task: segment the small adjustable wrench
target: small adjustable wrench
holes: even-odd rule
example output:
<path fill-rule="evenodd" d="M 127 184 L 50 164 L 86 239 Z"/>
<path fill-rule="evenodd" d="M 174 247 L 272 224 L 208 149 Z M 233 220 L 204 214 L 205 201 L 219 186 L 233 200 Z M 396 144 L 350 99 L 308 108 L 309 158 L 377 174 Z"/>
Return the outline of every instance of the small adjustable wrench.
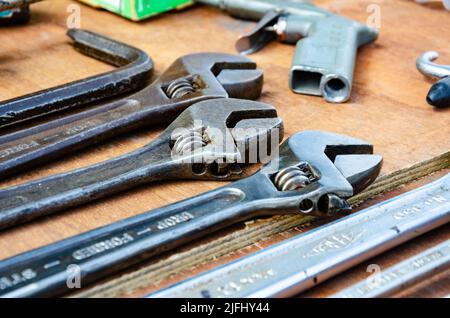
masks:
<path fill-rule="evenodd" d="M 47 162 L 64 154 L 76 151 L 83 147 L 123 133 L 139 127 L 170 123 L 186 108 L 198 102 L 210 99 L 227 98 L 257 99 L 261 94 L 263 82 L 263 74 L 261 70 L 257 70 L 254 62 L 246 57 L 216 53 L 201 53 L 181 57 L 170 66 L 152 85 L 129 97 L 110 103 L 70 116 L 55 120 L 38 126 L 0 137 L 0 177 L 4 177 L 39 163 Z"/>
<path fill-rule="evenodd" d="M 87 202 L 151 181 L 173 179 L 235 179 L 241 177 L 241 171 L 237 163 L 249 162 L 249 151 L 258 151 L 257 147 L 267 150 L 272 147 L 276 150 L 283 137 L 283 125 L 274 107 L 266 104 L 251 101 L 234 99 L 220 99 L 197 103 L 186 110 L 153 142 L 131 153 L 88 167 L 34 181 L 0 191 L 0 230 L 44 215 Z M 260 159 L 255 157 L 253 164 Z M 255 143 L 255 148 L 249 149 Z M 199 149 L 203 151 L 193 151 Z"/>
<path fill-rule="evenodd" d="M 252 176 L 198 196 L 127 219 L 5 260 L 0 262 L 0 277 L 22 277 L 13 283 L 0 285 L 0 297 L 56 296 L 68 291 L 66 270 L 69 265 L 78 265 L 83 286 L 105 276 L 150 257 L 157 255 L 211 233 L 226 226 L 259 216 L 287 213 L 325 216 L 347 211 L 351 208 L 345 199 L 367 187 L 378 176 L 382 163 L 382 157 L 373 154 L 373 146 L 359 139 L 318 131 L 307 131 L 291 137 L 281 145 L 279 155 Z"/>

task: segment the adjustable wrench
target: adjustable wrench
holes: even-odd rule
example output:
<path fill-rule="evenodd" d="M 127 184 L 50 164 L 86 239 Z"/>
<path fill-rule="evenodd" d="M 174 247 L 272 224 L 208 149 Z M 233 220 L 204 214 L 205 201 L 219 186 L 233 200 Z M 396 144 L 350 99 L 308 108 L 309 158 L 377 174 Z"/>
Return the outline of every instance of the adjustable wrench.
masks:
<path fill-rule="evenodd" d="M 283 137 L 283 123 L 272 106 L 251 101 L 232 99 L 219 99 L 197 103 L 186 110 L 153 142 L 131 153 L 88 167 L 34 181 L 0 191 L 0 228 L 5 228 L 76 205 L 82 204 L 151 181 L 171 179 L 235 179 L 241 177 L 241 172 L 236 163 L 244 163 L 249 161 L 249 147 L 256 141 L 267 150 L 271 145 L 276 150 Z M 253 128 L 246 131 L 245 127 Z M 253 164 L 259 159 L 255 158 Z M 192 151 L 198 149 L 203 151 Z"/>
<path fill-rule="evenodd" d="M 246 57 L 216 53 L 201 53 L 181 57 L 176 61 L 151 85 L 132 96 L 73 115 L 56 120 L 25 130 L 0 137 L 0 177 L 15 173 L 36 164 L 41 163 L 89 145 L 134 129 L 138 127 L 169 123 L 175 119 L 186 108 L 198 102 L 206 100 L 230 97 L 234 98 L 255 99 L 260 96 L 263 82 L 263 72 L 256 69 L 256 64 Z"/>
<path fill-rule="evenodd" d="M 232 224 L 263 215 L 290 213 L 314 214 L 324 216 L 346 211 L 350 208 L 345 199 L 357 193 L 370 184 L 377 177 L 383 160 L 380 156 L 372 155 L 373 149 L 370 144 L 357 139 L 325 132 L 309 131 L 294 135 L 281 145 L 279 155 L 252 176 L 198 196 L 130 218 L 11 258 L 0 262 L 0 283 L 0 295 L 7 297 L 54 296 L 68 291 L 66 269 L 71 265 L 78 266 L 82 286 L 142 260 L 170 250 Z"/>
<path fill-rule="evenodd" d="M 270 247 L 168 288 L 149 295 L 149 297 L 183 297 L 187 298 L 198 297 L 288 297 L 296 295 L 368 259 L 444 224 L 450 222 L 450 174 L 433 183 L 378 204 L 334 222 Z"/>
<path fill-rule="evenodd" d="M 146 53 L 139 49 L 86 30 L 72 29 L 66 33 L 73 40 L 74 48 L 81 53 L 118 67 L 119 69 L 109 72 L 26 95 L 5 101 L 0 102 L 0 127 L 10 126 L 18 123 L 45 116 L 58 111 L 80 107 L 90 103 L 97 102 L 122 94 L 138 90 L 146 86 L 153 72 L 153 61 Z"/>

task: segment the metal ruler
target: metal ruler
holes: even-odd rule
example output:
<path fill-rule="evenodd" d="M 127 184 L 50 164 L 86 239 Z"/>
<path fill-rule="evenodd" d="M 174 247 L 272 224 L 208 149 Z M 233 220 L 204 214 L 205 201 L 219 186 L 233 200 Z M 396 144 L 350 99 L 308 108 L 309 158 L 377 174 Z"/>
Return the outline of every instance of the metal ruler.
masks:
<path fill-rule="evenodd" d="M 148 297 L 285 297 L 295 295 L 328 279 L 370 258 L 450 221 L 450 173 L 448 175 L 430 184 L 386 201 L 334 222 L 283 242 L 170 287 L 147 296 Z"/>

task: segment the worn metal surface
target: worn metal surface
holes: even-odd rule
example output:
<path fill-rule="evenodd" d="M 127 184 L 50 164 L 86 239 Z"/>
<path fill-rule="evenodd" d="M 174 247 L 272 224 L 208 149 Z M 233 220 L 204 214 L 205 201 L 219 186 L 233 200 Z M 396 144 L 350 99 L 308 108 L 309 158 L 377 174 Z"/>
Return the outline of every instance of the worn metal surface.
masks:
<path fill-rule="evenodd" d="M 74 264 L 79 266 L 83 286 L 87 284 L 144 259 L 167 251 L 196 239 L 226 226 L 257 216 L 283 213 L 306 214 L 318 213 L 322 216 L 338 212 L 345 200 L 372 182 L 380 171 L 382 158 L 372 154 L 373 149 L 371 145 L 361 140 L 325 132 L 308 131 L 294 135 L 281 145 L 280 155 L 252 176 L 198 196 L 127 219 L 0 262 L 0 277 L 10 277 L 27 275 L 27 279 L 19 280 L 14 284 L 0 286 L 2 296 L 7 297 L 44 296 L 58 295 L 69 290 L 66 284 L 67 276 L 66 269 L 68 265 Z"/>
<path fill-rule="evenodd" d="M 442 78 L 450 76 L 450 66 L 438 64 L 433 62 L 435 60 L 439 57 L 439 53 L 435 51 L 427 51 L 417 58 L 416 64 L 417 68 L 423 75 L 437 79 L 442 79 Z"/>
<path fill-rule="evenodd" d="M 106 99 L 143 88 L 147 85 L 153 72 L 153 61 L 145 52 L 136 48 L 89 31 L 78 29 L 71 29 L 66 33 L 73 41 L 74 48 L 81 53 L 120 68 L 113 71 L 87 78 L 5 101 L 0 103 L 0 127 L 10 126 L 22 122 L 46 116 L 62 110 L 73 109 L 95 102 L 99 102 Z"/>
<path fill-rule="evenodd" d="M 34 181 L 0 191 L 0 229 L 2 229 L 81 204 L 152 181 L 174 179 L 230 180 L 241 177 L 241 171 L 238 163 L 249 163 L 249 151 L 258 152 L 258 149 L 248 149 L 253 145 L 259 146 L 263 149 L 277 148 L 283 137 L 283 125 L 274 108 L 267 104 L 235 99 L 220 99 L 198 103 L 186 110 L 153 142 L 133 152 L 92 166 Z M 253 131 L 245 131 L 245 127 L 253 127 Z M 184 134 L 176 135 L 178 130 Z M 272 134 L 277 140 L 272 140 Z M 209 111 L 214 108 L 214 112 Z"/>
<path fill-rule="evenodd" d="M 152 125 L 169 123 L 188 107 L 198 102 L 206 100 L 231 97 L 249 99 L 257 99 L 261 94 L 263 82 L 263 74 L 261 70 L 256 69 L 256 64 L 246 57 L 216 53 L 199 53 L 185 56 L 180 58 L 171 65 L 153 84 L 133 95 L 74 115 L 51 121 L 41 125 L 0 137 L 0 177 L 16 173 L 33 165 L 44 162 L 74 151 L 86 146 L 143 126 L 148 127 Z"/>
<path fill-rule="evenodd" d="M 315 6 L 307 1 L 277 0 L 197 0 L 197 2 L 218 7 L 228 12 L 233 16 L 243 19 L 259 20 L 255 30 L 240 38 L 236 46 L 239 51 L 246 53 L 251 53 L 261 48 L 268 42 L 275 39 L 288 43 L 296 44 L 297 46 L 290 72 L 289 81 L 290 87 L 295 93 L 323 96 L 327 102 L 341 103 L 346 101 L 350 98 L 357 51 L 360 46 L 373 42 L 378 36 L 378 32 L 364 24 L 339 16 Z"/>
<path fill-rule="evenodd" d="M 390 296 L 395 293 L 400 292 L 408 288 L 450 268 L 450 239 L 419 254 L 405 260 L 394 266 L 375 274 L 371 277 L 359 283 L 353 285 L 329 297 L 333 298 L 364 298 L 385 297 Z"/>
<path fill-rule="evenodd" d="M 295 295 L 322 282 L 335 275 L 361 262 L 450 221 L 450 174 L 433 183 L 376 205 L 344 218 L 273 246 L 153 294 L 149 297 L 286 297 Z"/>
<path fill-rule="evenodd" d="M 423 54 L 417 59 L 416 64 L 418 70 L 424 75 L 433 78 L 440 79 L 431 88 L 427 96 L 427 101 L 429 104 L 438 108 L 443 108 L 450 107 L 450 65 L 442 65 L 431 62 L 439 57 L 439 53 L 432 51 L 428 51 Z"/>

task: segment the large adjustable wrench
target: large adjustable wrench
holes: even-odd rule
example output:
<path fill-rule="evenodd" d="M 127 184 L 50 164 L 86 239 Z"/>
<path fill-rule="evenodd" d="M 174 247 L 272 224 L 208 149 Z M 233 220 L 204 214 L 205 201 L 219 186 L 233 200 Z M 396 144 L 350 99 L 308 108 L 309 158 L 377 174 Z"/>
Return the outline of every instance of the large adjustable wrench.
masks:
<path fill-rule="evenodd" d="M 187 243 L 217 230 L 244 220 L 263 215 L 290 213 L 314 214 L 322 216 L 348 211 L 349 207 L 345 200 L 368 186 L 378 175 L 382 162 L 382 157 L 372 154 L 373 149 L 371 145 L 361 140 L 325 132 L 307 131 L 291 137 L 281 145 L 279 156 L 274 158 L 258 172 L 250 177 L 195 197 L 127 219 L 11 258 L 0 262 L 0 277 L 6 278 L 0 286 L 0 295 L 5 297 L 54 296 L 68 291 L 66 269 L 71 265 L 76 265 L 83 286 L 107 275 L 143 260 Z"/>
<path fill-rule="evenodd" d="M 240 56 L 216 53 L 201 53 L 181 57 L 176 61 L 151 85 L 132 96 L 97 107 L 84 112 L 56 120 L 25 130 L 0 137 L 0 177 L 14 173 L 38 163 L 46 162 L 57 157 L 138 127 L 170 123 L 186 108 L 196 103 L 204 100 L 230 97 L 234 98 L 255 99 L 259 97 L 262 91 L 263 79 L 262 71 L 256 69 L 256 64 L 250 59 Z"/>
<path fill-rule="evenodd" d="M 256 163 L 259 158 L 250 156 L 249 151 L 258 151 L 258 145 L 268 155 L 268 146 L 277 149 L 283 137 L 283 125 L 274 107 L 259 102 L 235 99 L 218 99 L 198 103 L 185 110 L 155 141 L 131 153 L 92 166 L 34 181 L 0 191 L 0 228 L 5 228 L 76 205 L 84 203 L 151 181 L 173 179 L 234 179 L 242 177 L 238 163 Z M 257 147 L 250 149 L 253 144 Z"/>

